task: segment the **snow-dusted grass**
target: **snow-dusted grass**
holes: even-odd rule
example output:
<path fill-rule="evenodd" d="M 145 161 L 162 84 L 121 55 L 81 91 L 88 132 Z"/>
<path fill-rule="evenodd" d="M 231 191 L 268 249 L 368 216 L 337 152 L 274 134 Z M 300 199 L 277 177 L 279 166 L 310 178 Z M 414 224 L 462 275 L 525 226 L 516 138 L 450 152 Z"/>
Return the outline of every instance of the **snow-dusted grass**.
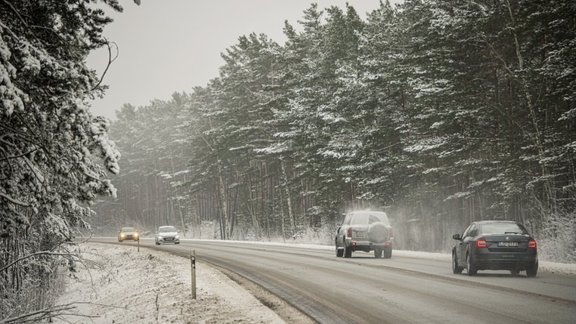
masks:
<path fill-rule="evenodd" d="M 540 251 L 542 251 L 542 256 L 548 260 L 564 262 L 576 262 L 576 212 L 565 214 L 553 215 L 545 220 L 541 236 L 538 240 Z"/>
<path fill-rule="evenodd" d="M 80 245 L 80 254 L 84 260 L 65 280 L 66 290 L 58 300 L 58 304 L 79 303 L 72 315 L 62 316 L 56 319 L 55 323 L 283 323 L 282 319 L 237 284 L 218 271 L 202 263 L 197 263 L 197 300 L 191 299 L 191 269 L 190 260 L 173 256 L 163 252 L 140 248 L 140 252 L 133 246 L 117 246 L 91 243 Z"/>

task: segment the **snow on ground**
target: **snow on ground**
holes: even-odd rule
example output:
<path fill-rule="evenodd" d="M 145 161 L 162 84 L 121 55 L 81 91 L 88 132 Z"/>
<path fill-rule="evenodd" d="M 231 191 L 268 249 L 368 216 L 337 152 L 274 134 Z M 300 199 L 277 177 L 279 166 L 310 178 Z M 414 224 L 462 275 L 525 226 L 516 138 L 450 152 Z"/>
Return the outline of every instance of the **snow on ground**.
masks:
<path fill-rule="evenodd" d="M 197 262 L 196 271 L 197 299 L 191 299 L 191 265 L 189 259 L 174 256 L 167 253 L 140 247 L 140 253 L 135 247 L 91 243 L 79 245 L 79 252 L 84 260 L 76 264 L 77 272 L 71 272 L 65 281 L 65 290 L 56 303 L 60 305 L 80 302 L 72 314 L 55 318 L 54 323 L 285 323 L 282 319 L 236 283 L 217 270 L 205 264 Z"/>

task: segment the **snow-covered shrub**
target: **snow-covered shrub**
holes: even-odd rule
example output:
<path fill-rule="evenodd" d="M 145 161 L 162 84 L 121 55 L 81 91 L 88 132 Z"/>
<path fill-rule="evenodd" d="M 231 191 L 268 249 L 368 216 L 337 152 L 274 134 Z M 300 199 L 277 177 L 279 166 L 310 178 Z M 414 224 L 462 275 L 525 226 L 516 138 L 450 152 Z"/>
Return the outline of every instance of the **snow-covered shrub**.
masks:
<path fill-rule="evenodd" d="M 554 215 L 544 221 L 542 229 L 539 236 L 539 251 L 541 259 L 549 261 L 568 263 L 572 263 L 576 262 L 576 212 L 558 215 Z"/>
<path fill-rule="evenodd" d="M 304 228 L 298 231 L 285 241 L 288 242 L 301 243 L 308 244 L 313 244 L 328 245 L 333 244 L 335 233 L 335 226 L 331 225 L 324 225 L 320 227 L 310 227 Z"/>

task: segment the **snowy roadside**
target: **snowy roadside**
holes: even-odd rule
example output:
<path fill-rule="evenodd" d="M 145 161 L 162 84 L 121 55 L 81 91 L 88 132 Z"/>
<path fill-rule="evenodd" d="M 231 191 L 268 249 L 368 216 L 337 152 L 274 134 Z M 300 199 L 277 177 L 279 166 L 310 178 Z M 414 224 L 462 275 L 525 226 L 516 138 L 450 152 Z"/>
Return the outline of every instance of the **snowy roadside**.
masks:
<path fill-rule="evenodd" d="M 202 263 L 197 263 L 197 300 L 191 299 L 191 269 L 190 260 L 159 251 L 143 248 L 139 252 L 133 247 L 92 243 L 79 245 L 79 252 L 83 259 L 77 266 L 77 271 L 71 273 L 65 280 L 65 290 L 56 303 L 62 305 L 75 302 L 76 309 L 69 311 L 67 315 L 54 319 L 53 323 L 285 323 L 278 315 L 264 305 L 239 285 L 215 269 Z"/>

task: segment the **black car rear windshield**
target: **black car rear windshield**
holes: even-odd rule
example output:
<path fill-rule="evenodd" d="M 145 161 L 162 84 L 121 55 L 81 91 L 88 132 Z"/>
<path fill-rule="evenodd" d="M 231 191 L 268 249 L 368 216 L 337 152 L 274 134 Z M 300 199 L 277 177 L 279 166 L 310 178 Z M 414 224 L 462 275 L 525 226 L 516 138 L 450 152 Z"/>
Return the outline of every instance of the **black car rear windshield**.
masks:
<path fill-rule="evenodd" d="M 362 225 L 371 224 L 377 222 L 381 222 L 389 226 L 389 221 L 386 214 L 382 212 L 357 212 L 352 215 L 350 223 L 352 225 Z"/>
<path fill-rule="evenodd" d="M 479 225 L 481 234 L 528 234 L 526 230 L 521 226 L 515 223 L 489 223 L 485 224 Z"/>

